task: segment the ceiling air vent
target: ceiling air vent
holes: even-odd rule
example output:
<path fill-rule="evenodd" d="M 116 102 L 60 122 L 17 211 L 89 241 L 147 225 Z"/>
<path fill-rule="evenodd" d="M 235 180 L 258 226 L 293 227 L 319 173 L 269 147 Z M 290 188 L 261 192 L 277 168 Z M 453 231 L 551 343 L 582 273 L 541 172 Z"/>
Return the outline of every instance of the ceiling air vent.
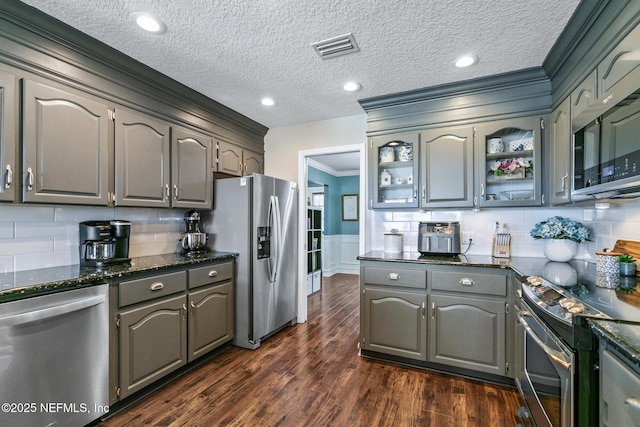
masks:
<path fill-rule="evenodd" d="M 359 48 L 356 43 L 354 36 L 350 33 L 347 34 L 311 44 L 311 45 L 322 59 L 326 59 L 342 55 L 358 52 Z"/>

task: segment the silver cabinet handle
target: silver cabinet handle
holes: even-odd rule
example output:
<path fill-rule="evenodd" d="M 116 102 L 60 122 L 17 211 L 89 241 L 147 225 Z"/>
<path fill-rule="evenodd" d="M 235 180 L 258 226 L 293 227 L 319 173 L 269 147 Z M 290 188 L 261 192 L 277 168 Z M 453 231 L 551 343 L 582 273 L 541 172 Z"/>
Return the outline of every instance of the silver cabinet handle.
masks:
<path fill-rule="evenodd" d="M 473 286 L 474 284 L 474 283 L 473 279 L 469 278 L 462 278 L 459 283 L 464 286 Z"/>
<path fill-rule="evenodd" d="M 435 315 L 436 311 L 435 304 L 436 303 L 432 302 L 431 313 L 432 311 L 432 319 L 435 319 Z"/>
<path fill-rule="evenodd" d="M 183 313 L 182 318 L 184 320 L 186 319 L 187 309 L 186 303 L 185 305 L 183 302 L 182 309 Z"/>
<path fill-rule="evenodd" d="M 155 282 L 153 283 L 152 283 L 149 289 L 152 291 L 159 291 L 163 289 L 164 288 L 164 284 L 161 282 Z"/>
<path fill-rule="evenodd" d="M 391 280 L 398 280 L 400 279 L 400 275 L 397 273 L 389 273 L 388 275 L 388 279 Z"/>
<path fill-rule="evenodd" d="M 177 185 L 175 185 L 173 186 L 174 192 L 174 200 L 177 200 L 178 198 L 178 189 Z"/>
<path fill-rule="evenodd" d="M 416 185 L 414 188 L 414 200 L 417 200 L 418 194 L 418 188 Z"/>
<path fill-rule="evenodd" d="M 27 190 L 29 191 L 33 189 L 34 181 L 34 174 L 31 167 L 28 167 L 27 170 Z"/>
<path fill-rule="evenodd" d="M 423 201 L 426 201 L 426 187 L 423 186 L 422 191 L 422 197 Z"/>
<path fill-rule="evenodd" d="M 563 192 L 567 193 L 567 188 L 566 181 L 568 177 L 568 171 L 562 178 L 562 188 Z"/>
<path fill-rule="evenodd" d="M 5 188 L 8 189 L 10 188 L 13 181 L 13 173 L 11 167 L 11 165 L 7 165 L 6 168 L 6 175 Z"/>
<path fill-rule="evenodd" d="M 196 309 L 197 308 L 193 301 L 190 301 L 190 317 L 194 318 Z"/>
<path fill-rule="evenodd" d="M 165 199 L 168 198 L 170 198 L 170 188 L 169 184 L 166 184 L 165 187 Z"/>
<path fill-rule="evenodd" d="M 425 318 L 426 316 L 426 304 L 424 301 L 422 304 L 422 317 Z"/>
<path fill-rule="evenodd" d="M 210 277 L 214 277 L 218 275 L 218 272 L 215 270 L 211 270 L 210 272 L 209 270 L 208 276 Z"/>
<path fill-rule="evenodd" d="M 640 399 L 635 397 L 629 397 L 625 399 L 625 404 L 627 404 L 631 406 L 636 409 L 640 409 Z"/>
<path fill-rule="evenodd" d="M 484 200 L 485 192 L 485 185 L 483 184 L 481 184 L 481 199 Z"/>

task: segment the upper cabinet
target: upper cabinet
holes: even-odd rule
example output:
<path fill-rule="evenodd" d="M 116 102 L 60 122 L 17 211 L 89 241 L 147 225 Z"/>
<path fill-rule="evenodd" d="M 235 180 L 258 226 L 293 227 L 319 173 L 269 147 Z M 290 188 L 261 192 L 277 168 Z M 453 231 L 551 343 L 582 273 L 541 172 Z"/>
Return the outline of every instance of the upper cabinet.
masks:
<path fill-rule="evenodd" d="M 637 26 L 603 59 L 597 68 L 598 84 L 598 99 L 603 98 L 602 102 L 615 91 L 619 96 L 611 99 L 614 104 L 622 100 L 624 97 L 638 89 L 638 80 L 640 80 L 640 46 L 637 41 L 640 40 L 640 26 Z"/>
<path fill-rule="evenodd" d="M 473 154 L 473 126 L 463 126 L 428 130 L 420 133 L 420 163 L 421 175 L 420 205 L 425 208 L 436 207 L 473 207 L 473 199 L 474 161 Z"/>
<path fill-rule="evenodd" d="M 28 202 L 84 204 L 97 205 L 107 205 L 109 200 L 108 188 L 109 176 L 109 107 L 105 102 L 64 89 L 54 87 L 28 80 L 23 80 L 23 163 L 22 167 L 23 187 L 23 201 Z"/>
<path fill-rule="evenodd" d="M 173 196 L 172 207 L 211 209 L 212 205 L 212 190 L 213 186 L 211 162 L 213 137 L 181 127 L 175 126 L 172 130 L 171 146 L 172 168 L 172 186 Z"/>
<path fill-rule="evenodd" d="M 561 204 L 570 202 L 571 190 L 571 128 L 570 111 L 571 103 L 568 97 L 551 113 L 550 122 L 550 163 L 551 169 L 550 190 L 551 204 Z"/>
<path fill-rule="evenodd" d="M 411 133 L 395 134 L 371 138 L 369 142 L 369 157 L 371 176 L 370 207 L 379 208 L 408 207 L 418 207 L 418 167 L 419 135 L 416 131 Z"/>
<path fill-rule="evenodd" d="M 596 72 L 595 70 L 574 89 L 571 95 L 571 118 L 575 117 L 584 111 L 596 101 L 596 89 L 597 84 L 596 79 Z"/>
<path fill-rule="evenodd" d="M 214 166 L 217 172 L 223 173 L 235 176 L 246 176 L 255 173 L 263 173 L 264 167 L 264 158 L 262 154 L 241 148 L 241 147 L 217 138 L 217 155 Z"/>
<path fill-rule="evenodd" d="M 541 151 L 543 120 L 537 116 L 491 122 L 479 125 L 477 129 L 477 145 L 478 161 L 476 165 L 477 169 L 477 185 L 476 194 L 478 206 L 482 207 L 501 206 L 536 206 L 542 204 L 541 168 L 542 170 Z"/>
<path fill-rule="evenodd" d="M 116 177 L 115 182 L 116 194 L 115 203 L 119 206 L 155 207 L 169 207 L 171 202 L 170 159 L 170 128 L 169 124 L 142 113 L 123 109 L 119 109 L 116 113 L 115 128 L 115 155 Z"/>
<path fill-rule="evenodd" d="M 20 185 L 20 172 L 18 171 L 17 156 L 17 146 L 18 142 L 17 137 L 17 103 L 16 76 L 12 74 L 0 70 L 0 171 L 2 179 L 0 181 L 0 201 L 15 201 L 18 199 L 16 190 Z"/>

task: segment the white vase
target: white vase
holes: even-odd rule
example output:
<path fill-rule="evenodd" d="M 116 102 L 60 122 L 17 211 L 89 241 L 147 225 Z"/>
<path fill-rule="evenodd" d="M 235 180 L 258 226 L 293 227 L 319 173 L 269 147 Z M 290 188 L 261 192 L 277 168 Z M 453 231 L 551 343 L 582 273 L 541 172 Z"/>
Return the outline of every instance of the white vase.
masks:
<path fill-rule="evenodd" d="M 545 257 L 551 261 L 560 262 L 566 262 L 572 259 L 575 255 L 577 253 L 578 243 L 567 239 L 545 239 L 543 250 Z"/>

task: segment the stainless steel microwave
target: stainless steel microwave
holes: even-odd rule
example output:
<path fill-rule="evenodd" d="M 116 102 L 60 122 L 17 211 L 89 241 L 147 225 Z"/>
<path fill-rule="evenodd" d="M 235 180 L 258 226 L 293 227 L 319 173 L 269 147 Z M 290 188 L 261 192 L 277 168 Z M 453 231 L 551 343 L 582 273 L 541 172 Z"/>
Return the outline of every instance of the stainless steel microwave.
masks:
<path fill-rule="evenodd" d="M 589 109 L 573 120 L 573 179 L 572 200 L 578 200 L 628 197 L 640 197 L 640 89 L 610 107 L 605 102 L 599 105 L 599 109 Z M 584 117 L 590 113 L 591 117 Z"/>

